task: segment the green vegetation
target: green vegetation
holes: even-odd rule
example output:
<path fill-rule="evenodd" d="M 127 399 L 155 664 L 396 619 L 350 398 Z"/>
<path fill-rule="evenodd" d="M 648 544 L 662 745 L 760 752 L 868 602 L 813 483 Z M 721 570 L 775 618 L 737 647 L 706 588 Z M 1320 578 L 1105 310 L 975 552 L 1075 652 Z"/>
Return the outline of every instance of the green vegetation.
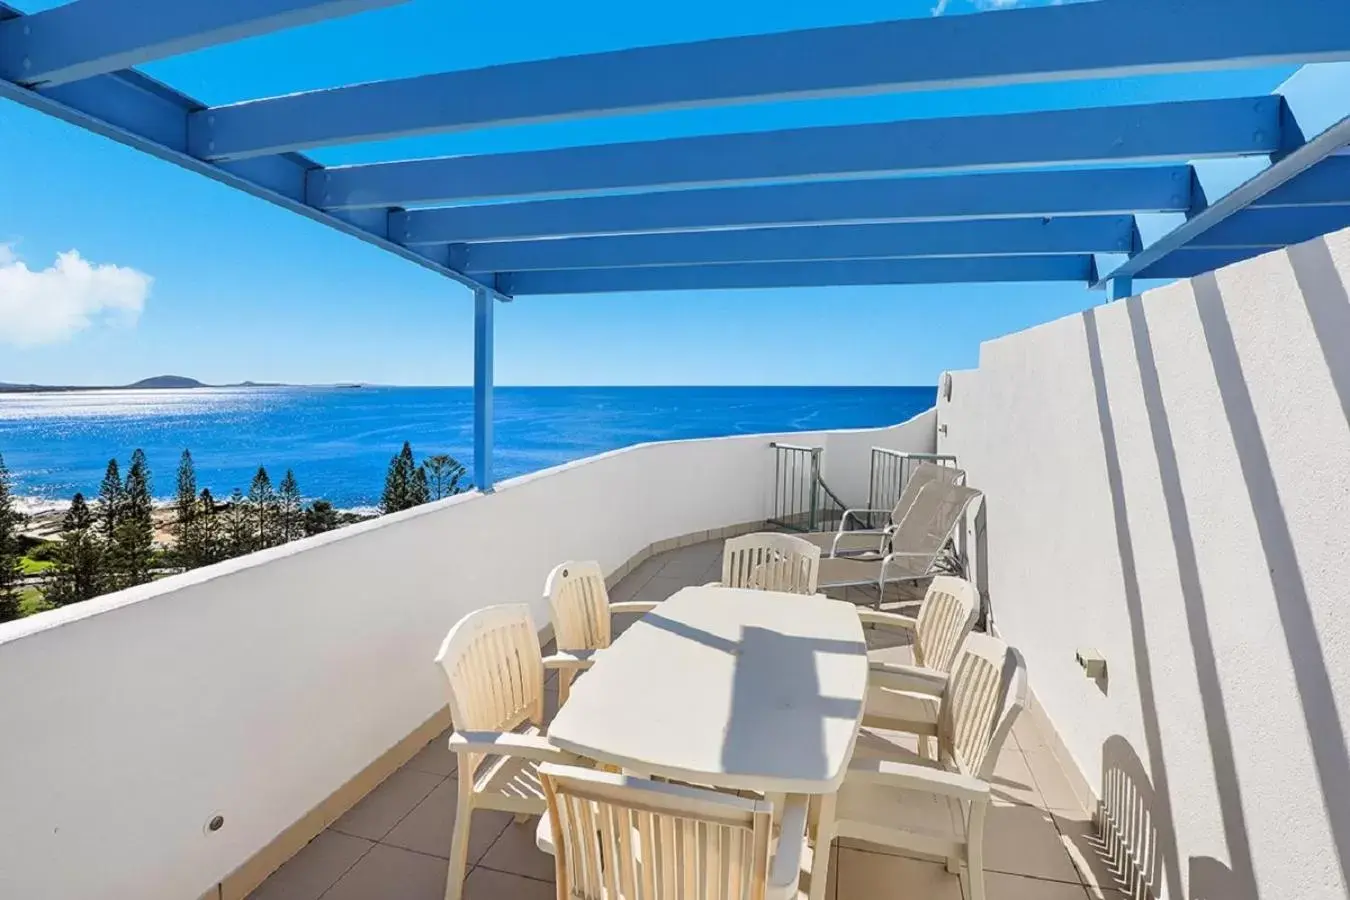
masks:
<path fill-rule="evenodd" d="M 0 623 L 20 617 L 20 592 L 22 573 L 20 558 L 19 528 L 20 520 L 12 498 L 10 477 L 2 456 L 0 456 Z"/>
<path fill-rule="evenodd" d="M 21 517 L 13 505 L 9 476 L 0 457 L 0 622 L 81 601 L 106 593 L 334 529 L 367 517 L 338 511 L 327 500 L 317 499 L 306 505 L 294 472 L 288 469 L 276 489 L 265 467 L 259 466 L 246 493 L 235 487 L 227 503 L 219 504 L 208 488 L 198 492 L 193 455 L 184 449 L 178 466 L 171 520 L 165 525 L 162 510 L 159 517 L 173 539 L 169 549 L 157 549 L 151 473 L 144 452 L 137 448 L 132 454 L 124 479 L 118 460 L 109 460 L 97 497 L 92 504 L 77 492 L 61 522 L 60 539 L 42 542 L 20 534 Z M 465 467 L 448 455 L 431 456 L 418 466 L 407 442 L 390 463 L 381 507 L 389 513 L 464 491 Z"/>

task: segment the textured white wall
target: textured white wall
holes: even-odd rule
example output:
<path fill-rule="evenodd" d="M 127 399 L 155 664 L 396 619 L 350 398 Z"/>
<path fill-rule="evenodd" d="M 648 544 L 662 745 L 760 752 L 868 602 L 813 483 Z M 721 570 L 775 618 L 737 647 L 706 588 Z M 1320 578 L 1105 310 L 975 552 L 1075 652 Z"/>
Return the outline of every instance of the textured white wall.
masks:
<path fill-rule="evenodd" d="M 833 431 L 826 435 L 822 477 L 826 483 L 850 509 L 865 507 L 869 496 L 871 449 L 877 447 L 919 453 L 935 453 L 936 425 L 936 409 L 930 409 L 903 423 L 886 429 L 865 429 Z"/>
<path fill-rule="evenodd" d="M 444 702 L 442 677 L 430 660 L 446 631 L 465 612 L 494 603 L 531 601 L 538 625 L 548 621 L 541 587 L 550 568 L 566 558 L 595 558 L 610 571 L 653 542 L 768 517 L 771 508 L 773 468 L 769 440 L 825 445 L 830 435 L 817 432 L 641 445 L 503 483 L 492 496 L 468 495 L 0 626 L 0 897 L 28 900 L 179 900 L 200 895 L 436 712 Z M 918 451 L 932 442 L 930 430 L 909 428 Z M 203 828 L 216 813 L 225 816 L 225 828 L 210 835 Z M 831 463 L 842 478 L 854 479 L 845 462 Z M 889 429 L 876 430 L 890 445 L 898 439 Z"/>
<path fill-rule="evenodd" d="M 996 625 L 1027 657 L 1033 688 L 1089 782 L 1100 785 L 1104 769 L 1134 774 L 1163 854 L 1156 874 L 1161 893 L 1172 898 L 1342 898 L 1350 885 L 1350 774 L 1344 729 L 1350 714 L 1350 418 L 1350 230 L 984 344 L 978 370 L 953 373 L 952 400 L 939 403 L 939 449 L 957 454 L 973 485 L 987 491 L 990 591 Z M 1109 662 L 1104 688 L 1085 678 L 1073 659 L 1078 647 L 1096 647 Z"/>

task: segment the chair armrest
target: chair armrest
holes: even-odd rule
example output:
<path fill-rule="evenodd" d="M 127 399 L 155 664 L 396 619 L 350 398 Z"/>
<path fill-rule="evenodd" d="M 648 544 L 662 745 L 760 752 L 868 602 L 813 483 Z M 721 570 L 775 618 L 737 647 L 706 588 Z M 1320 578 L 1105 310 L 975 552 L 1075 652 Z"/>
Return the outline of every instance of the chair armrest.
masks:
<path fill-rule="evenodd" d="M 904 616 L 899 614 L 865 609 L 859 606 L 858 611 L 859 618 L 864 625 L 873 625 L 885 628 L 914 632 L 917 626 L 917 621 L 914 617 Z"/>
<path fill-rule="evenodd" d="M 914 666 L 874 661 L 869 664 L 869 685 L 895 690 L 941 697 L 946 689 L 949 679 L 947 675 L 935 670 Z"/>
<path fill-rule="evenodd" d="M 590 668 L 594 663 L 598 651 L 592 650 L 560 650 L 542 659 L 545 669 L 585 670 Z"/>
<path fill-rule="evenodd" d="M 987 802 L 992 794 L 989 783 L 969 775 L 914 764 L 874 758 L 854 758 L 847 772 L 846 779 L 858 782 L 867 782 L 888 785 L 904 789 L 938 794 L 972 802 Z"/>
<path fill-rule="evenodd" d="M 551 745 L 544 736 L 488 731 L 460 732 L 455 731 L 449 739 L 449 748 L 454 752 L 510 756 L 542 762 L 555 762 L 567 765 L 576 765 L 582 758 Z"/>
<path fill-rule="evenodd" d="M 656 609 L 659 603 L 651 601 L 625 601 L 627 602 L 611 603 L 609 608 L 611 615 L 628 613 L 637 614 L 643 614 L 652 610 Z"/>
<path fill-rule="evenodd" d="M 771 897 L 795 897 L 800 874 L 808 808 L 807 798 L 802 795 L 787 795 L 779 822 L 779 839 L 769 864 L 768 885 Z"/>
<path fill-rule="evenodd" d="M 882 509 L 852 508 L 844 511 L 841 517 L 840 531 L 844 532 L 844 524 L 850 517 L 857 518 L 863 515 L 878 514 L 883 514 L 889 517 L 894 508 Z M 879 533 L 881 530 L 873 530 Z"/>

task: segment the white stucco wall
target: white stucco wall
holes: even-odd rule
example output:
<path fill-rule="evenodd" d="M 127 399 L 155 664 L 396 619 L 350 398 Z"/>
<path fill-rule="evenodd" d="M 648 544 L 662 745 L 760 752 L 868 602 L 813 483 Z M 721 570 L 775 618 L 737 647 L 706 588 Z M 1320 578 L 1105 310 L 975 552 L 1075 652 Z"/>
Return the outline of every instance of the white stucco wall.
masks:
<path fill-rule="evenodd" d="M 766 518 L 771 508 L 772 439 L 829 446 L 830 434 L 815 432 L 641 445 L 504 483 L 490 496 L 470 494 L 0 627 L 0 897 L 30 900 L 180 900 L 198 897 L 437 711 L 444 702 L 442 677 L 430 661 L 447 629 L 464 613 L 487 604 L 530 601 L 540 626 L 548 620 L 541 587 L 551 566 L 567 558 L 594 558 L 610 571 L 650 544 L 667 538 Z M 874 432 L 882 444 L 920 451 L 932 443 L 930 423 Z M 842 479 L 857 480 L 846 459 L 826 458 Z M 216 813 L 225 816 L 225 828 L 209 834 L 203 828 Z M 846 440 L 867 443 L 873 436 L 860 431 Z"/>
<path fill-rule="evenodd" d="M 953 373 L 952 400 L 939 403 L 939 450 L 956 453 L 972 484 L 987 491 L 990 592 L 996 625 L 1026 655 L 1035 692 L 1090 784 L 1100 784 L 1104 768 L 1128 769 L 1134 755 L 1150 783 L 1142 788 L 1166 860 L 1157 878 L 1166 897 L 1341 898 L 1347 896 L 1346 868 L 1350 863 L 1350 777 L 1344 729 L 1350 714 L 1350 496 L 1350 231 L 983 344 L 978 370 Z M 1104 688 L 1085 678 L 1073 659 L 1078 647 L 1096 647 L 1107 659 L 1110 674 Z"/>
<path fill-rule="evenodd" d="M 864 429 L 833 431 L 826 434 L 822 478 L 827 484 L 849 508 L 860 508 L 866 506 L 869 494 L 871 449 L 876 447 L 922 453 L 935 453 L 936 429 L 936 409 L 930 409 L 901 424 L 885 429 Z"/>

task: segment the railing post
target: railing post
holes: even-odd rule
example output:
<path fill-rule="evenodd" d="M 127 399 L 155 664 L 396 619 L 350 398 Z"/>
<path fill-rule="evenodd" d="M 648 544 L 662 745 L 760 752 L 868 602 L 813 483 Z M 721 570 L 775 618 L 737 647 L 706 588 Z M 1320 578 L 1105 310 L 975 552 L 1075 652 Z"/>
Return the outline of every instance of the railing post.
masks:
<path fill-rule="evenodd" d="M 494 331 L 493 325 L 494 299 L 491 292 L 484 288 L 476 288 L 475 293 L 474 355 L 474 482 L 478 490 L 485 494 L 493 490 L 493 353 Z"/>
<path fill-rule="evenodd" d="M 818 530 L 819 499 L 820 489 L 820 459 L 823 448 L 813 448 L 811 452 L 810 489 L 808 533 Z"/>

